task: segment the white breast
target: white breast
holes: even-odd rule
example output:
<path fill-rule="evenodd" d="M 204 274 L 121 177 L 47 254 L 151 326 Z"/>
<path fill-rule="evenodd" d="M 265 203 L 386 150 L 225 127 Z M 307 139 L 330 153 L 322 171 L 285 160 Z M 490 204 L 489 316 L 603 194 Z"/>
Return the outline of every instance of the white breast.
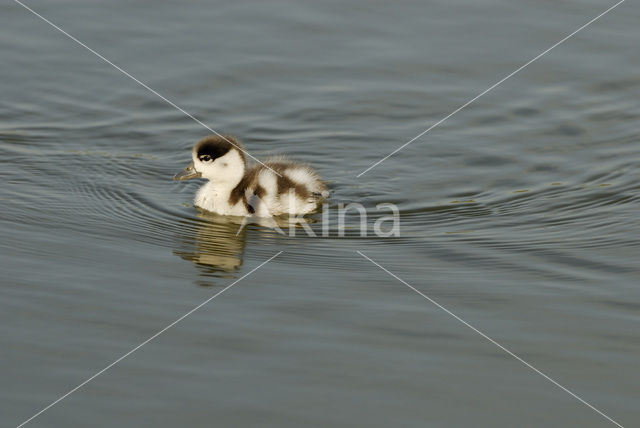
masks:
<path fill-rule="evenodd" d="M 226 195 L 218 189 L 217 190 L 214 182 L 208 182 L 200 188 L 196 194 L 194 201 L 194 205 L 203 209 L 223 215 L 246 216 L 248 213 L 242 200 L 234 205 L 230 205 L 228 195 Z"/>

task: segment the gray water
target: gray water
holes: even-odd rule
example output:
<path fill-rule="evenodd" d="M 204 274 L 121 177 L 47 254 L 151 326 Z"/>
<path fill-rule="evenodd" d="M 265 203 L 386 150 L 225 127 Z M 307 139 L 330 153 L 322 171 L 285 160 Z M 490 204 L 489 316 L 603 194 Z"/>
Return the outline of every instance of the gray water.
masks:
<path fill-rule="evenodd" d="M 638 426 L 640 393 L 639 182 L 640 57 L 638 53 L 640 7 L 629 0 L 363 176 L 356 175 L 612 5 L 602 1 L 283 2 L 27 2 L 35 10 L 219 132 L 237 135 L 256 158 L 285 153 L 314 165 L 331 186 L 329 237 L 283 236 L 265 226 L 250 225 L 237 235 L 235 222 L 197 212 L 191 201 L 199 183 L 170 180 L 189 160 L 189 148 L 209 131 L 12 1 L 0 6 L 0 116 L 2 285 L 0 289 L 0 416 L 3 427 L 19 424 L 281 250 L 279 256 L 27 424 L 40 427 L 307 426 L 417 427 L 610 426 L 614 424 L 355 252 L 359 250 L 622 425 Z M 396 203 L 401 211 L 400 237 L 361 236 L 354 227 L 339 237 L 334 208 L 345 202 L 362 202 L 373 222 L 379 203 Z M 311 228 L 321 230 L 318 213 Z"/>

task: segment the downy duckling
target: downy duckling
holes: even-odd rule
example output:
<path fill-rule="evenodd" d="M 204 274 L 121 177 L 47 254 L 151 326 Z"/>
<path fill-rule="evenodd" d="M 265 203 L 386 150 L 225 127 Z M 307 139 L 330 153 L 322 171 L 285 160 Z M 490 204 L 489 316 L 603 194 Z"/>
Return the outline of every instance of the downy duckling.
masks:
<path fill-rule="evenodd" d="M 231 136 L 219 136 L 213 135 L 200 140 L 195 146 L 192 152 L 192 162 L 182 171 L 174 176 L 174 180 L 186 180 L 194 178 L 202 178 L 210 180 L 200 188 L 195 197 L 194 204 L 202 209 L 224 215 L 268 217 L 286 214 L 301 215 L 313 212 L 327 194 L 326 186 L 314 171 L 308 166 L 282 158 L 268 160 L 261 164 L 249 167 L 245 156 L 246 151 L 238 140 Z"/>

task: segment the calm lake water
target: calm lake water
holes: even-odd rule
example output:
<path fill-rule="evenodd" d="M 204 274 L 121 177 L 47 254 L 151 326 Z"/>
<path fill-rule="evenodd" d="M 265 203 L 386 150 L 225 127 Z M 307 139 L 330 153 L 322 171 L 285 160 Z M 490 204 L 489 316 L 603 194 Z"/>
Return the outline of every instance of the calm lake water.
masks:
<path fill-rule="evenodd" d="M 329 237 L 283 236 L 266 227 L 252 224 L 236 236 L 237 223 L 196 212 L 191 201 L 199 183 L 170 180 L 188 162 L 192 145 L 210 132 L 12 1 L 0 6 L 0 116 L 2 285 L 0 289 L 0 419 L 3 426 L 16 426 L 280 250 L 281 255 L 29 423 L 38 427 L 309 426 L 415 427 L 616 426 L 356 253 L 361 251 L 624 426 L 640 423 L 640 236 L 639 31 L 640 5 L 628 1 L 358 179 L 359 173 L 615 3 L 606 1 L 302 2 L 82 2 L 74 0 L 25 3 L 216 130 L 238 136 L 257 158 L 283 153 L 313 164 L 332 187 Z M 367 208 L 371 227 L 381 203 L 397 203 L 401 216 L 401 237 L 360 236 L 354 227 L 339 237 L 335 208 L 342 202 L 360 202 Z"/>

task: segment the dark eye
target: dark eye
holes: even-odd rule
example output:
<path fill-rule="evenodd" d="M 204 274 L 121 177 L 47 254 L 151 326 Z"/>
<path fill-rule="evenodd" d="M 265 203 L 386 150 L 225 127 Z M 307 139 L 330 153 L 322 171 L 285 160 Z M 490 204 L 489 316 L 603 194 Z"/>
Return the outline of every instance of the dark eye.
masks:
<path fill-rule="evenodd" d="M 212 159 L 210 155 L 202 155 L 200 158 L 201 161 L 206 162 L 210 162 Z"/>

